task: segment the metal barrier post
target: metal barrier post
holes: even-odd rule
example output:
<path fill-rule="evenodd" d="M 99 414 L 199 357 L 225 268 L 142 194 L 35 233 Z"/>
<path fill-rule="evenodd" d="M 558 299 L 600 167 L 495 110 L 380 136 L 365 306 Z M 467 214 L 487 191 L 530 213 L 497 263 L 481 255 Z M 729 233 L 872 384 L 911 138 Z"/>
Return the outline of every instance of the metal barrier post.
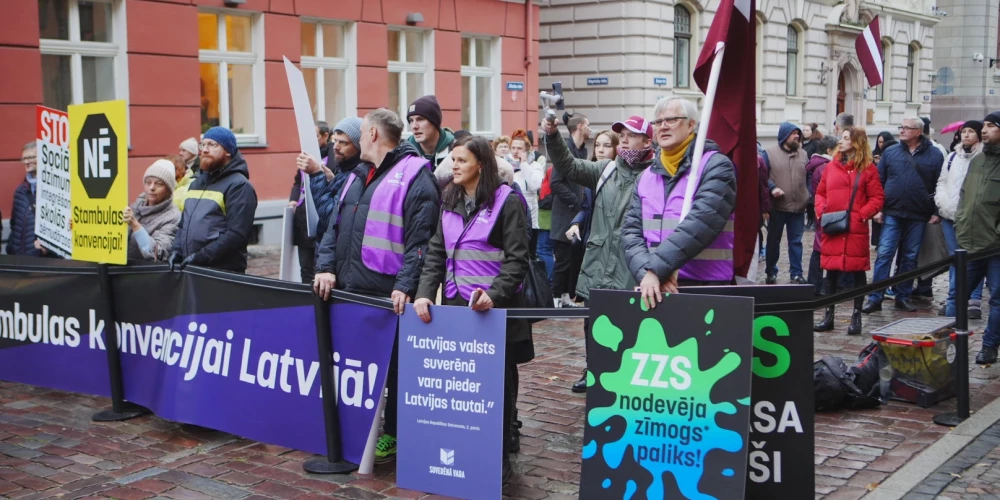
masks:
<path fill-rule="evenodd" d="M 333 377 L 333 348 L 330 324 L 330 315 L 329 304 L 318 295 L 314 294 L 314 309 L 319 356 L 321 385 L 323 394 L 323 405 L 327 453 L 326 457 L 319 457 L 308 460 L 303 463 L 303 469 L 309 473 L 320 474 L 346 474 L 358 469 L 358 465 L 344 460 L 342 454 L 338 405 L 338 396 Z"/>
<path fill-rule="evenodd" d="M 92 420 L 102 422 L 127 420 L 149 413 L 149 409 L 124 401 L 124 390 L 119 348 L 119 343 L 112 287 L 107 264 L 101 263 L 97 267 L 100 283 L 102 306 L 102 315 L 104 319 L 104 334 L 108 364 L 111 389 L 112 409 L 99 412 L 92 416 Z"/>
<path fill-rule="evenodd" d="M 967 419 L 970 415 L 969 408 L 969 367 L 968 363 L 969 353 L 968 304 L 969 295 L 968 288 L 968 255 L 965 249 L 957 249 L 954 256 L 955 276 L 955 297 L 956 337 L 955 341 L 956 353 L 956 375 L 955 388 L 957 400 L 957 411 L 938 415 L 934 417 L 934 422 L 940 425 L 955 426 Z"/>

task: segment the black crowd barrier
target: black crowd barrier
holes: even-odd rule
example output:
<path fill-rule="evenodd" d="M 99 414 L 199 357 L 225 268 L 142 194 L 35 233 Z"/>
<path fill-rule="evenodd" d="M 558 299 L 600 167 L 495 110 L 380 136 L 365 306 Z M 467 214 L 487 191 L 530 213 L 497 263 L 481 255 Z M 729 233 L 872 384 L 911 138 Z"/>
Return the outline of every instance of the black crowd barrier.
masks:
<path fill-rule="evenodd" d="M 965 290 L 968 285 L 966 263 L 1000 255 L 1000 248 L 970 254 L 960 249 L 954 256 L 888 279 L 832 295 L 819 297 L 811 301 L 763 304 L 755 305 L 756 314 L 815 310 L 846 301 L 925 275 L 936 273 L 956 264 L 956 289 Z M 101 285 L 101 315 L 106 324 L 114 324 L 115 309 L 110 277 L 115 275 L 171 273 L 167 265 L 113 267 L 70 261 L 46 261 L 5 256 L 0 259 L 0 272 L 72 275 L 98 275 Z M 969 417 L 967 293 L 958 293 L 956 301 L 956 347 L 961 354 L 957 357 L 959 374 L 957 385 L 958 412 L 938 416 L 935 421 L 943 425 L 956 425 Z M 338 414 L 335 398 L 324 398 L 323 408 L 326 437 L 326 456 L 305 462 L 304 468 L 311 473 L 346 473 L 356 469 L 356 464 L 345 461 L 341 447 Z M 108 331 L 107 353 L 112 409 L 94 414 L 94 420 L 103 421 L 128 419 L 147 413 L 147 409 L 124 400 L 120 354 L 115 329 L 111 327 Z M 322 390 L 327 394 L 335 394 L 332 364 L 334 348 L 330 333 L 330 310 L 326 301 L 314 296 L 316 332 L 316 348 L 321 365 L 319 374 Z M 181 272 L 221 281 L 302 294 L 312 294 L 312 288 L 308 285 L 189 266 Z M 524 308 L 507 310 L 507 317 L 513 319 L 536 319 L 587 318 L 590 312 L 588 308 Z M 390 300 L 334 290 L 330 297 L 334 300 L 390 310 L 394 307 Z"/>

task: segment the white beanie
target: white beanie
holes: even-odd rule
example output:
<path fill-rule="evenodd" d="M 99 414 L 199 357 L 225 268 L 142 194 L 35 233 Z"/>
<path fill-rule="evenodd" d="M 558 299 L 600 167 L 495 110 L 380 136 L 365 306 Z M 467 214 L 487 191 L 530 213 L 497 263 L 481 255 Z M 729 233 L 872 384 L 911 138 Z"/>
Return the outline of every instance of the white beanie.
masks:
<path fill-rule="evenodd" d="M 199 148 L 198 141 L 194 138 L 189 138 L 180 143 L 179 147 L 183 150 L 188 152 L 196 156 L 199 154 Z"/>
<path fill-rule="evenodd" d="M 162 181 L 172 193 L 176 189 L 175 167 L 172 161 L 164 159 L 160 159 L 155 161 L 146 171 L 143 177 L 144 181 L 146 177 L 153 177 Z"/>

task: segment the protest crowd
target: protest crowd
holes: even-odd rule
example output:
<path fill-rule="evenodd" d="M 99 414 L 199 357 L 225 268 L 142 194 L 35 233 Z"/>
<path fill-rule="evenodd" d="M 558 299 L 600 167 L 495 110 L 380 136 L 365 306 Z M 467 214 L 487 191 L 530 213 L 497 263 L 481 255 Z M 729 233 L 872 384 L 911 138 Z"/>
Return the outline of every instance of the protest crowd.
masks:
<path fill-rule="evenodd" d="M 519 130 L 491 141 L 445 125 L 436 97 L 428 94 L 413 101 L 405 118 L 383 108 L 333 124 L 315 123 L 321 158 L 302 153 L 296 159 L 288 205 L 295 209 L 294 239 L 303 280 L 325 299 L 334 289 L 391 300 L 397 315 L 411 302 L 423 322 L 434 321 L 434 304 L 470 306 L 473 310 L 525 307 L 526 277 L 536 269 L 547 277 L 548 307 L 586 307 L 593 289 L 638 290 L 649 308 L 686 285 L 732 285 L 738 168 L 709 137 L 699 164 L 695 164 L 699 109 L 694 102 L 678 97 L 661 98 L 650 117 L 624 116 L 608 130 L 592 131 L 586 115 L 567 113 L 555 120 L 543 120 L 538 132 Z M 897 135 L 882 132 L 873 143 L 851 115 L 841 114 L 826 135 L 817 124 L 782 123 L 774 147 L 758 146 L 760 249 L 765 284 L 777 284 L 779 251 L 784 236 L 788 250 L 791 284 L 812 284 L 820 295 L 866 284 L 868 270 L 876 282 L 963 249 L 973 252 L 996 246 L 1000 209 L 1000 118 L 999 112 L 962 124 L 948 148 L 932 140 L 929 119 L 903 118 Z M 230 129 L 215 127 L 179 143 L 177 153 L 155 161 L 144 173 L 142 194 L 124 211 L 130 264 L 167 263 L 173 270 L 193 265 L 244 274 L 257 200 L 247 164 Z M 927 278 L 855 299 L 847 334 L 861 335 L 864 315 L 881 309 L 887 296 L 898 310 L 915 312 L 914 300 L 940 300 L 940 315 L 955 316 L 956 294 L 969 295 L 969 317 L 980 318 L 983 287 L 989 286 L 989 322 L 976 363 L 995 364 L 1000 343 L 1000 256 L 969 264 L 969 290 L 957 290 L 952 268 L 948 297 L 934 297 Z M 510 477 L 509 455 L 520 449 L 517 410 L 518 366 L 535 358 L 530 322 L 511 318 L 507 324 L 504 396 L 503 478 Z M 6 254 L 54 257 L 34 236 L 36 143 L 23 146 L 24 181 L 16 187 Z M 396 452 L 396 354 L 389 368 L 383 432 L 376 445 L 376 461 L 392 460 Z M 307 185 L 319 219 L 315 236 L 308 236 L 304 203 Z M 812 257 L 803 269 L 803 239 L 807 229 L 814 231 Z M 827 332 L 835 329 L 832 305 L 813 329 Z M 587 392 L 587 372 L 567 390 Z M 693 195 L 685 207 L 685 193 L 693 182 Z"/>

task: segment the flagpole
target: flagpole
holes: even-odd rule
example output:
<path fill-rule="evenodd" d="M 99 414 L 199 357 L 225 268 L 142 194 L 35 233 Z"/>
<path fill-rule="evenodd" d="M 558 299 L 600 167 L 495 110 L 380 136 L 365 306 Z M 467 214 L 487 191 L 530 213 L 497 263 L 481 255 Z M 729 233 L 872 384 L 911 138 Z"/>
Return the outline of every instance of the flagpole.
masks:
<path fill-rule="evenodd" d="M 706 91 L 706 96 L 698 126 L 694 152 L 692 156 L 692 163 L 688 175 L 689 182 L 687 184 L 681 212 L 681 221 L 685 218 L 690 210 L 698 183 L 689 180 L 700 178 L 701 161 L 706 143 L 709 124 L 717 91 L 725 49 L 725 42 L 717 42 L 715 54 Z"/>

